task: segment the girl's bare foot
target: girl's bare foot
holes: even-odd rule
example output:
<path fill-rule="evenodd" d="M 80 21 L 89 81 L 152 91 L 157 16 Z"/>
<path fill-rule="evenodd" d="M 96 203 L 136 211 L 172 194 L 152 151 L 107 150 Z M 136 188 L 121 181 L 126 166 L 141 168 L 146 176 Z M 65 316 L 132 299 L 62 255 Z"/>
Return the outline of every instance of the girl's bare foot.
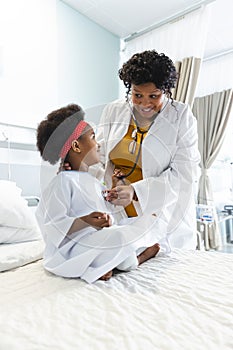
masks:
<path fill-rule="evenodd" d="M 137 257 L 138 259 L 138 263 L 139 265 L 148 260 L 151 258 L 155 257 L 157 253 L 158 253 L 160 249 L 160 246 L 157 242 L 156 244 L 152 246 L 145 249 L 145 251 L 144 251 Z"/>
<path fill-rule="evenodd" d="M 107 281 L 108 280 L 112 277 L 113 273 L 114 272 L 110 271 L 108 272 L 99 278 L 101 280 Z"/>

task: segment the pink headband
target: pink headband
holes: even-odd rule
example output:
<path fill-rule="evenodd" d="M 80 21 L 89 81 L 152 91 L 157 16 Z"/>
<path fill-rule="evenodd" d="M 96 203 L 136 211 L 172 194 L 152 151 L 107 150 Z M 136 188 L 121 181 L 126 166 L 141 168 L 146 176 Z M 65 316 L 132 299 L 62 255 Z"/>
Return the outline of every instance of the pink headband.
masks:
<path fill-rule="evenodd" d="M 73 141 L 79 138 L 82 133 L 82 132 L 87 125 L 87 124 L 85 121 L 81 120 L 76 127 L 70 136 L 67 140 L 62 148 L 62 149 L 60 153 L 60 157 L 64 160 L 67 154 L 71 148 L 72 144 Z"/>

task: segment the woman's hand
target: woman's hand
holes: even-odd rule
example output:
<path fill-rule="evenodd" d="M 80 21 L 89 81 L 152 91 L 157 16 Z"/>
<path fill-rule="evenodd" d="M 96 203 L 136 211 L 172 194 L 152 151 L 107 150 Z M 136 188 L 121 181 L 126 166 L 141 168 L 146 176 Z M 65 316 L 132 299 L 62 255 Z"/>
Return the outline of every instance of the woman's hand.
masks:
<path fill-rule="evenodd" d="M 115 168 L 112 176 L 112 188 L 115 188 L 116 186 L 125 185 L 125 181 L 123 177 L 125 175 L 122 171 L 122 170 Z"/>
<path fill-rule="evenodd" d="M 97 229 L 102 229 L 100 228 L 108 227 L 112 225 L 111 217 L 108 214 L 100 212 L 92 212 L 91 214 L 84 216 L 79 219 L 81 219 L 86 223 L 91 226 L 92 226 Z"/>
<path fill-rule="evenodd" d="M 132 201 L 134 197 L 135 191 L 134 193 L 134 189 L 132 185 L 125 185 L 121 186 L 116 186 L 116 187 L 112 189 L 107 191 L 107 195 L 105 199 L 109 202 L 115 205 L 120 205 L 124 207 L 128 206 Z"/>
<path fill-rule="evenodd" d="M 60 171 L 72 170 L 71 165 L 70 166 L 69 162 L 63 163 L 61 160 L 57 174 L 58 173 L 62 172 Z"/>

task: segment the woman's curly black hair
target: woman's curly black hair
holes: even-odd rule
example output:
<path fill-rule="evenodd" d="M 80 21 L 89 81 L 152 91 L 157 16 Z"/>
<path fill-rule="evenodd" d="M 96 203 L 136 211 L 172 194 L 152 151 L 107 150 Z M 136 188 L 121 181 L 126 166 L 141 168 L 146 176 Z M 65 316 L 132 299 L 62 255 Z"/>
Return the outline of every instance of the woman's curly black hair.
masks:
<path fill-rule="evenodd" d="M 52 111 L 44 120 L 39 123 L 37 130 L 37 147 L 41 155 L 43 160 L 47 161 L 52 164 L 55 164 L 60 158 L 59 154 L 64 144 L 74 130 L 77 125 L 80 121 L 84 119 L 84 113 L 82 109 L 79 105 L 75 104 L 69 104 L 68 106 Z"/>
<path fill-rule="evenodd" d="M 148 50 L 143 52 L 134 54 L 127 62 L 123 64 L 122 68 L 118 71 L 119 77 L 123 82 L 127 89 L 126 96 L 127 100 L 131 89 L 132 84 L 138 85 L 148 83 L 153 83 L 157 88 L 161 90 L 171 98 L 172 94 L 171 89 L 175 87 L 178 75 L 177 74 L 176 69 L 171 59 L 163 53 L 159 53 L 154 50 Z"/>

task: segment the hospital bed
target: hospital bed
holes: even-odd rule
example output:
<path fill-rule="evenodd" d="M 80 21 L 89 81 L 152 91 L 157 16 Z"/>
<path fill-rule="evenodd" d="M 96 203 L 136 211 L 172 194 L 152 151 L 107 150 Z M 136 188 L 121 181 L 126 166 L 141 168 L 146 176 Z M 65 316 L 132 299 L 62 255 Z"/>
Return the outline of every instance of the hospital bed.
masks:
<path fill-rule="evenodd" d="M 202 251 L 186 251 L 176 250 L 169 256 L 162 255 L 149 260 L 134 271 L 121 273 L 116 271 L 113 278 L 106 282 L 100 280 L 91 285 L 79 279 L 70 279 L 58 277 L 44 270 L 42 257 L 44 244 L 30 208 L 25 209 L 25 201 L 11 196 L 11 200 L 1 209 L 8 221 L 1 221 L 2 236 L 6 241 L 0 245 L 0 295 L 1 302 L 0 323 L 0 349 L 21 350 L 57 350 L 90 349 L 111 350 L 115 349 L 128 350 L 157 349 L 161 350 L 186 349 L 233 349 L 233 275 L 232 271 L 233 261 L 233 254 Z M 13 235 L 9 235 L 9 224 L 16 226 L 17 222 L 22 215 L 27 223 L 24 227 L 31 228 L 31 232 L 18 232 L 16 227 Z M 24 224 L 22 220 L 18 223 L 22 228 Z"/>

